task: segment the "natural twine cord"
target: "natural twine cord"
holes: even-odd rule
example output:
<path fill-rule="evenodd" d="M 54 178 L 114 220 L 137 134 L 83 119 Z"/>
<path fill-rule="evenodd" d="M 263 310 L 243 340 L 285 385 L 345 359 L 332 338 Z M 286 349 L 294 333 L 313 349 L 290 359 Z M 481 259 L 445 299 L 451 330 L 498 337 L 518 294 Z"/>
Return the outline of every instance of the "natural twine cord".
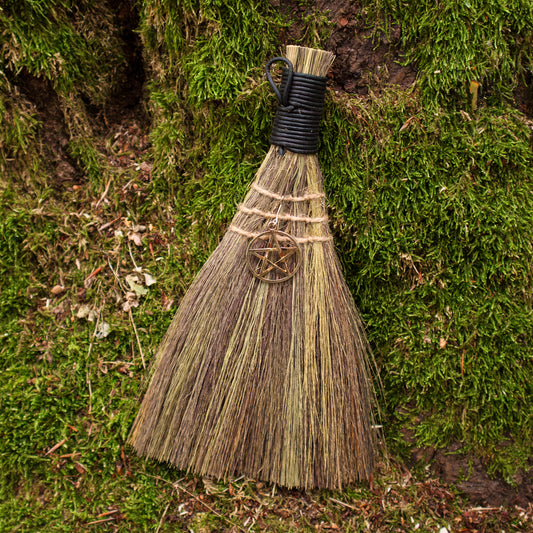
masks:
<path fill-rule="evenodd" d="M 261 187 L 257 184 L 253 182 L 251 188 L 263 195 L 268 197 L 274 199 L 281 201 L 294 202 L 302 202 L 309 201 L 317 199 L 325 198 L 325 193 L 318 193 L 308 194 L 301 196 L 290 196 L 292 195 L 285 196 L 272 192 Z"/>
<path fill-rule="evenodd" d="M 292 237 L 298 244 L 306 244 L 318 242 L 328 242 L 333 240 L 333 238 L 330 234 L 330 236 L 312 236 L 303 238 L 299 237 Z M 255 238 L 262 233 L 258 232 L 248 232 L 236 226 L 232 225 L 227 230 L 251 239 Z"/>
<path fill-rule="evenodd" d="M 290 215 L 284 215 L 276 213 L 270 212 L 264 212 L 259 209 L 255 208 L 249 208 L 241 204 L 238 206 L 238 210 L 245 214 L 261 216 L 263 218 L 269 218 L 274 219 L 291 221 L 298 222 L 304 222 L 312 224 L 319 223 L 323 223 L 328 221 L 328 216 L 320 217 L 313 217 Z"/>

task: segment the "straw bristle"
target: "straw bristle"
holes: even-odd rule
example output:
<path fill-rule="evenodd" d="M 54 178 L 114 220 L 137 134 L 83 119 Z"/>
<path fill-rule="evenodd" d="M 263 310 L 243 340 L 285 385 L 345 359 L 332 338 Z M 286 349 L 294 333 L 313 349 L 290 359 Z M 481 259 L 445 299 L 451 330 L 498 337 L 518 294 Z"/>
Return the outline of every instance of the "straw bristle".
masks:
<path fill-rule="evenodd" d="M 330 52 L 322 50 L 318 50 L 292 45 L 288 45 L 286 48 L 286 57 L 292 62 L 294 70 L 301 73 L 324 77 L 328 74 L 329 69 L 335 58 L 334 54 Z"/>
<path fill-rule="evenodd" d="M 288 152 L 280 156 L 276 147 L 271 147 L 249 192 L 220 244 L 205 264 L 184 299 L 160 347 L 154 373 L 129 439 L 140 454 L 172 463 L 179 468 L 218 478 L 245 475 L 290 487 L 339 488 L 352 481 L 369 478 L 373 467 L 372 393 L 367 370 L 368 347 L 354 303 L 342 275 L 327 222 L 322 180 L 317 157 Z M 290 280 L 277 284 L 265 283 L 252 275 L 245 260 L 249 239 L 266 230 L 274 212 L 279 215 L 279 229 L 290 234 L 301 244 L 302 265 Z M 294 63 L 295 71 L 324 76 L 333 60 L 333 54 L 289 45 L 286 56 Z"/>

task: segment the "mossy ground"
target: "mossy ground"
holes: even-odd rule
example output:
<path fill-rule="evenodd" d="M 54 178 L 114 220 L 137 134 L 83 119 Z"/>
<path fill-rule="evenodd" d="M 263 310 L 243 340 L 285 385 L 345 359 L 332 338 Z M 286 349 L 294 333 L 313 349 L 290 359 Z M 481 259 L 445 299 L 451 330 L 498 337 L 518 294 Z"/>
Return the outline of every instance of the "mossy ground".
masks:
<path fill-rule="evenodd" d="M 373 485 L 334 494 L 278 491 L 244 479 L 216 485 L 134 457 L 124 445 L 147 366 L 185 290 L 219 240 L 266 151 L 274 103 L 261 71 L 267 58 L 280 53 L 284 34 L 298 26 L 301 44 L 321 46 L 341 27 L 340 12 L 318 13 L 314 2 L 299 2 L 297 21 L 280 14 L 274 2 L 210 2 L 145 0 L 136 14 L 128 3 L 44 0 L 6 3 L 0 11 L 3 57 L 0 63 L 0 299 L 0 530 L 5 531 L 68 531 L 98 529 L 145 531 L 290 530 L 342 529 L 348 531 L 409 529 L 419 524 L 419 531 L 484 527 L 524 531 L 532 516 L 517 508 L 490 512 L 468 510 L 461 498 L 432 479 L 412 479 L 395 461 L 383 461 Z M 490 471 L 512 482 L 531 466 L 532 344 L 531 229 L 533 225 L 531 121 L 512 99 L 513 89 L 530 77 L 533 16 L 529 2 L 507 2 L 507 8 L 464 3 L 449 0 L 444 14 L 428 1 L 415 12 L 392 2 L 364 2 L 360 15 L 377 28 L 402 24 L 403 51 L 418 71 L 418 81 L 407 90 L 367 72 L 372 83 L 365 97 L 329 91 L 321 154 L 335 238 L 348 281 L 368 327 L 383 385 L 381 401 L 385 439 L 392 455 L 399 458 L 408 438 L 419 446 L 445 446 L 458 442 L 463 452 L 478 455 Z M 119 104 L 135 66 L 124 47 L 139 29 L 147 81 L 136 109 L 123 110 Z M 482 85 L 473 107 L 472 80 Z M 451 24 L 454 38 L 444 38 Z"/>

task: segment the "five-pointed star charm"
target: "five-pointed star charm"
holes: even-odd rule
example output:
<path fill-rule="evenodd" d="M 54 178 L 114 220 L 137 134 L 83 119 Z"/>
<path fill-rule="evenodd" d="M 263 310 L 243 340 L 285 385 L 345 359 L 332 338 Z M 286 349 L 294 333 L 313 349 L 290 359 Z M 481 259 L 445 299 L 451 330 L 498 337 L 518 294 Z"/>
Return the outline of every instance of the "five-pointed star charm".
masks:
<path fill-rule="evenodd" d="M 273 283 L 284 281 L 292 277 L 298 268 L 300 263 L 300 249 L 293 237 L 286 233 L 278 230 L 270 230 L 255 237 L 250 243 L 247 253 L 247 257 L 248 263 L 253 274 L 261 280 Z"/>

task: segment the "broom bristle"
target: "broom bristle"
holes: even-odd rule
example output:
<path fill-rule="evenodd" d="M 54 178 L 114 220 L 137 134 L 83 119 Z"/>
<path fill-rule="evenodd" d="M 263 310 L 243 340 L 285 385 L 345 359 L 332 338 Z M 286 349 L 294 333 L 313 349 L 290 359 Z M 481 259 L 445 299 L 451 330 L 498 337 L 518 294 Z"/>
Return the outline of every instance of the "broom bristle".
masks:
<path fill-rule="evenodd" d="M 316 155 L 303 155 L 287 151 L 283 156 L 272 146 L 222 241 L 205 264 L 185 296 L 157 354 L 155 370 L 128 440 L 140 454 L 172 463 L 179 468 L 218 478 L 245 475 L 290 487 L 310 488 L 314 487 L 339 488 L 355 480 L 368 479 L 373 469 L 372 391 L 367 368 L 369 349 L 351 294 L 346 286 L 328 225 L 322 179 Z M 267 283 L 255 277 L 247 266 L 246 255 L 250 241 L 266 230 L 275 218 L 279 230 L 291 235 L 300 248 L 300 266 L 291 279 L 280 283 Z M 325 76 L 334 58 L 332 53 L 288 45 L 286 54 L 293 64 L 295 72 Z"/>

